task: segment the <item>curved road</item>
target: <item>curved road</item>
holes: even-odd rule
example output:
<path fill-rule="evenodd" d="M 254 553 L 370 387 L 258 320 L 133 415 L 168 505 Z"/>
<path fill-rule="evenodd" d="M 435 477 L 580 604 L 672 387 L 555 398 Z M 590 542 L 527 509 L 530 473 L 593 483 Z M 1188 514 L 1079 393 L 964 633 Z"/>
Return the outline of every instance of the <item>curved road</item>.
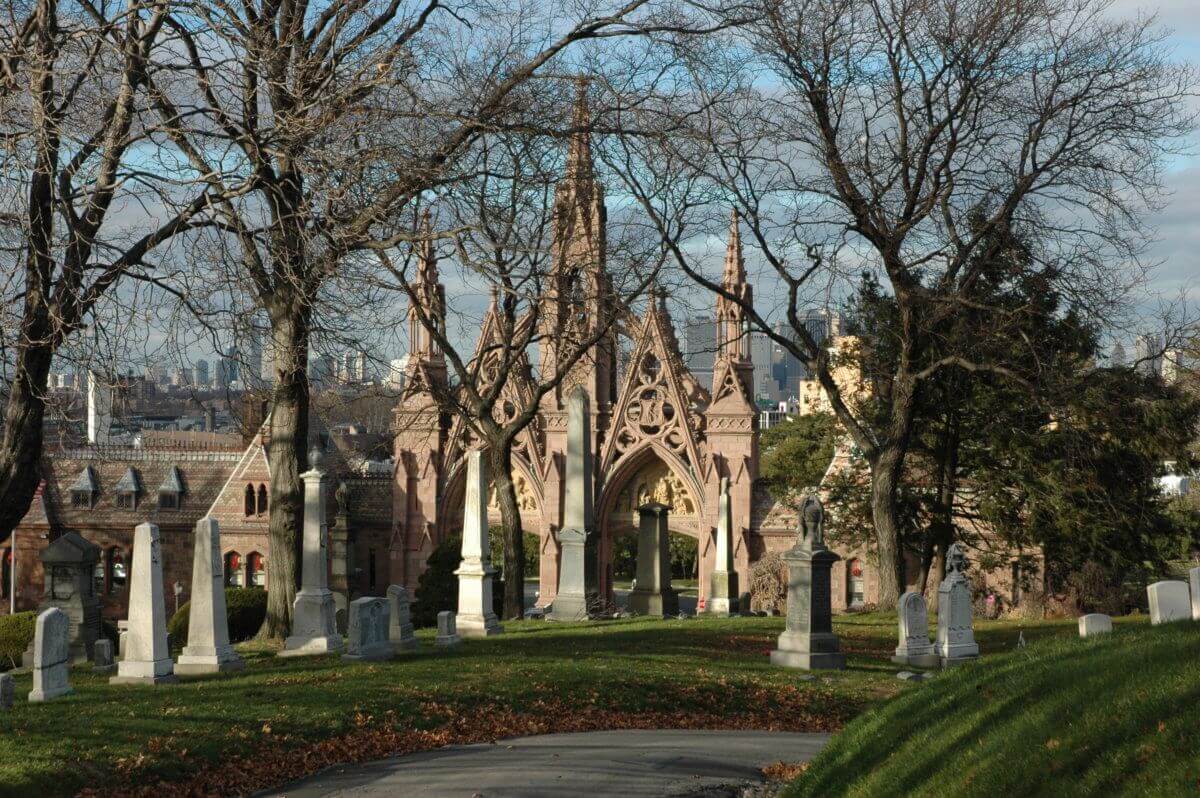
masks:
<path fill-rule="evenodd" d="M 693 795 L 707 787 L 762 781 L 761 767 L 779 761 L 791 763 L 811 760 L 829 739 L 829 735 L 741 731 L 628 730 L 546 735 L 511 739 L 495 744 L 457 746 L 360 765 L 340 766 L 272 794 L 292 798 L 314 798 L 320 796 L 462 796 L 538 798 L 542 796 L 583 795 L 587 797 Z"/>

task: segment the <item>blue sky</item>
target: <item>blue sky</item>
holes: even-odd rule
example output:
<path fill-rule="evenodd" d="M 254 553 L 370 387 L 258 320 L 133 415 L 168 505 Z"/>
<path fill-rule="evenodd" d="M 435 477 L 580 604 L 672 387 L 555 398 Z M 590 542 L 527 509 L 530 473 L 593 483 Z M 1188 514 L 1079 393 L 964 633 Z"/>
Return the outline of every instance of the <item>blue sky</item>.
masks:
<path fill-rule="evenodd" d="M 1168 297 L 1175 296 L 1182 290 L 1187 290 L 1195 302 L 1200 295 L 1200 135 L 1193 134 L 1191 143 L 1194 153 L 1176 160 L 1167 178 L 1167 188 L 1170 193 L 1165 207 L 1151 218 L 1159 238 L 1151 254 L 1162 263 L 1154 275 L 1152 291 Z M 1113 13 L 1120 15 L 1134 15 L 1140 12 L 1156 14 L 1159 24 L 1170 31 L 1169 41 L 1177 58 L 1200 64 L 1200 0 L 1114 0 Z"/>

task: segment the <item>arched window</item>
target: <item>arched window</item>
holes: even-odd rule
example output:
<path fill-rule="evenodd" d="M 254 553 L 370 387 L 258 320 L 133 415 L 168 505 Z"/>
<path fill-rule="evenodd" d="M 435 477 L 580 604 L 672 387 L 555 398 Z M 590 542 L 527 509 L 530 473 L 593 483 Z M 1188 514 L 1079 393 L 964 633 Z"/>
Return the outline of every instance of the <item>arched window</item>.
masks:
<path fill-rule="evenodd" d="M 128 575 L 126 552 L 121 548 L 114 546 L 108 549 L 106 556 L 107 583 L 105 593 L 110 595 L 121 593 L 126 587 Z"/>
<path fill-rule="evenodd" d="M 230 552 L 225 555 L 224 561 L 225 565 L 225 585 L 228 587 L 239 587 L 243 586 L 242 560 L 239 552 Z"/>
<path fill-rule="evenodd" d="M 5 598 L 9 598 L 11 594 L 12 570 L 12 560 L 13 556 L 11 548 L 3 550 L 0 556 L 0 597 Z"/>
<path fill-rule="evenodd" d="M 253 587 L 265 588 L 266 584 L 266 575 L 264 558 L 258 552 L 253 552 L 247 556 L 247 580 L 248 586 Z"/>
<path fill-rule="evenodd" d="M 244 515 L 247 517 L 254 515 L 256 510 L 255 495 L 255 491 L 253 485 L 247 484 L 245 489 L 244 504 Z"/>
<path fill-rule="evenodd" d="M 861 560 L 856 558 L 848 561 L 846 565 L 847 605 L 851 607 L 862 606 L 865 602 L 865 580 Z"/>
<path fill-rule="evenodd" d="M 260 515 L 265 515 L 268 511 L 268 492 L 265 484 L 260 484 L 258 488 L 257 501 L 257 513 Z"/>

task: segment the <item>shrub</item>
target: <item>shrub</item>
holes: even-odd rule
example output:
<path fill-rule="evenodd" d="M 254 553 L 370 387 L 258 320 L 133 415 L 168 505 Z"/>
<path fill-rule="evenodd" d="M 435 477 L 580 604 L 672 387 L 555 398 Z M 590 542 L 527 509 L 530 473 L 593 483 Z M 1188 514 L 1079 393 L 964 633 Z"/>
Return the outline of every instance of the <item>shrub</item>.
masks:
<path fill-rule="evenodd" d="M 457 578 L 453 573 L 459 566 L 461 559 L 461 537 L 456 535 L 449 537 L 436 547 L 427 560 L 425 571 L 420 575 L 414 595 L 414 603 L 412 609 L 412 620 L 415 627 L 426 627 L 435 626 L 438 612 L 457 609 Z"/>
<path fill-rule="evenodd" d="M 412 622 L 416 628 L 436 627 L 438 613 L 445 610 L 458 611 L 458 577 L 454 574 L 461 562 L 462 537 L 455 535 L 448 538 L 436 547 L 426 562 L 426 569 L 419 578 L 412 607 Z M 498 616 L 502 615 L 504 582 L 497 574 L 493 579 L 493 609 Z"/>
<path fill-rule="evenodd" d="M 230 641 L 236 643 L 255 637 L 266 616 L 267 592 L 260 588 L 225 588 L 226 612 Z M 182 648 L 187 642 L 190 606 L 190 601 L 181 605 L 168 624 L 168 630 L 175 648 Z"/>
<path fill-rule="evenodd" d="M 23 652 L 28 649 L 33 640 L 35 632 L 36 612 L 30 611 L 0 617 L 0 671 L 5 671 L 19 666 Z"/>
<path fill-rule="evenodd" d="M 525 577 L 536 576 L 539 572 L 541 540 L 538 535 L 528 532 L 523 532 L 524 554 L 524 571 Z M 499 527 L 492 527 L 489 532 L 492 564 L 498 569 L 498 576 L 503 574 L 504 563 L 503 546 L 503 529 Z"/>
<path fill-rule="evenodd" d="M 774 615 L 786 608 L 786 597 L 787 581 L 785 567 L 780 553 L 772 552 L 763 555 L 756 563 L 751 570 L 749 591 L 751 596 L 751 611 L 764 611 Z"/>

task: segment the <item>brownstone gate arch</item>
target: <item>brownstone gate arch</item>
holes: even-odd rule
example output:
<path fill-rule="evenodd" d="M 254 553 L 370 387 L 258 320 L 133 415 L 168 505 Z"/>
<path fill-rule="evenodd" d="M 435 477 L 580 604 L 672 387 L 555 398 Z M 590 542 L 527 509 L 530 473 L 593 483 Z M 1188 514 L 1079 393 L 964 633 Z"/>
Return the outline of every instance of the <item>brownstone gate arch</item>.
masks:
<path fill-rule="evenodd" d="M 596 504 L 596 523 L 600 538 L 598 542 L 598 563 L 601 590 L 612 600 L 612 576 L 613 544 L 616 536 L 636 532 L 638 520 L 637 508 L 651 500 L 670 506 L 669 527 L 671 532 L 695 538 L 701 543 L 701 535 L 707 534 L 705 496 L 702 485 L 680 457 L 656 442 L 649 441 L 621 457 L 605 476 L 601 494 Z"/>

